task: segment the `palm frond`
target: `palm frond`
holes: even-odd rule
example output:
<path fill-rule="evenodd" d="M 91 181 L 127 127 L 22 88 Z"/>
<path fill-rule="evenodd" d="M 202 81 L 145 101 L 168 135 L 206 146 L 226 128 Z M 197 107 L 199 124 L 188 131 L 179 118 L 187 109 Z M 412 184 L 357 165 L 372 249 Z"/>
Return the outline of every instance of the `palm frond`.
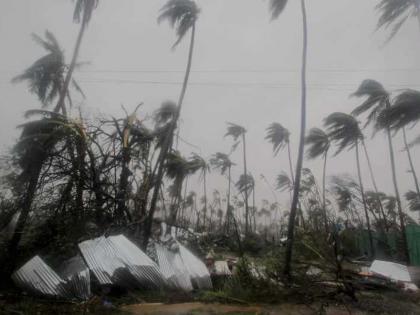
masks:
<path fill-rule="evenodd" d="M 267 129 L 267 134 L 265 138 L 267 140 L 273 145 L 273 149 L 274 155 L 278 154 L 279 150 L 283 149 L 289 143 L 290 133 L 287 128 L 283 127 L 281 124 L 274 122 Z"/>
<path fill-rule="evenodd" d="M 389 93 L 385 89 L 382 84 L 374 80 L 368 79 L 363 81 L 357 90 L 351 96 L 362 98 L 366 98 L 362 104 L 358 106 L 352 111 L 352 115 L 358 116 L 364 113 L 369 112 L 365 126 L 373 122 L 375 122 L 380 113 L 386 108 L 389 97 Z"/>
<path fill-rule="evenodd" d="M 285 172 L 283 172 L 277 176 L 276 181 L 276 189 L 280 191 L 281 192 L 288 190 L 292 190 L 293 188 L 292 180 L 290 178 Z"/>
<path fill-rule="evenodd" d="M 224 175 L 227 170 L 235 164 L 230 160 L 230 159 L 228 155 L 220 152 L 218 152 L 212 156 L 210 160 L 210 165 L 212 165 L 214 169 L 219 169 L 222 175 Z"/>
<path fill-rule="evenodd" d="M 363 135 L 360 129 L 358 121 L 351 115 L 339 112 L 336 112 L 331 114 L 324 120 L 324 124 L 327 130 L 328 137 L 331 139 L 331 142 L 336 143 L 338 147 L 335 154 L 336 155 L 346 148 L 349 149 L 353 148 L 356 145 L 357 141 L 363 139 Z"/>
<path fill-rule="evenodd" d="M 98 6 L 99 2 L 99 0 L 75 0 L 75 7 L 73 16 L 73 20 L 77 23 L 81 22 L 85 24 L 88 24 L 91 19 L 94 9 Z"/>
<path fill-rule="evenodd" d="M 191 0 L 170 0 L 160 9 L 160 14 L 158 18 L 158 24 L 165 20 L 168 20 L 172 28 L 175 28 L 177 36 L 177 40 L 172 47 L 175 47 L 179 44 L 186 34 L 189 29 L 193 27 L 198 17 L 200 10 L 197 6 L 195 2 Z"/>
<path fill-rule="evenodd" d="M 271 13 L 271 19 L 273 20 L 278 18 L 285 8 L 288 2 L 288 0 L 270 0 L 269 7 L 269 9 Z"/>
<path fill-rule="evenodd" d="M 418 7 L 419 5 L 415 3 L 418 0 L 382 0 L 377 4 L 376 9 L 379 14 L 379 19 L 377 25 L 377 29 L 383 28 L 387 29 L 391 26 L 391 33 L 388 40 L 392 39 L 398 32 L 407 19 L 412 16 L 414 17 L 417 13 Z"/>
<path fill-rule="evenodd" d="M 305 139 L 305 143 L 308 147 L 307 152 L 307 158 L 314 159 L 326 154 L 330 147 L 330 141 L 329 137 L 326 132 L 319 128 L 312 128 Z"/>
<path fill-rule="evenodd" d="M 405 195 L 406 199 L 408 203 L 408 207 L 410 210 L 411 211 L 420 211 L 420 197 L 416 192 L 409 190 Z"/>
<path fill-rule="evenodd" d="M 171 101 L 166 101 L 161 104 L 161 105 L 159 109 L 155 111 L 154 116 L 154 121 L 155 121 L 157 125 L 162 125 L 166 124 L 176 118 L 178 108 L 175 102 Z"/>
<path fill-rule="evenodd" d="M 233 141 L 237 141 L 239 138 L 240 137 L 247 132 L 245 128 L 239 125 L 232 123 L 228 122 L 230 123 L 227 123 L 228 127 L 227 126 L 227 131 L 225 135 L 225 137 L 230 136 L 235 140 Z"/>
<path fill-rule="evenodd" d="M 393 101 L 393 105 L 382 112 L 378 119 L 377 128 L 383 128 L 388 127 L 395 130 L 398 130 L 408 125 L 416 123 L 420 118 L 420 92 L 418 91 L 409 89 L 399 94 Z"/>

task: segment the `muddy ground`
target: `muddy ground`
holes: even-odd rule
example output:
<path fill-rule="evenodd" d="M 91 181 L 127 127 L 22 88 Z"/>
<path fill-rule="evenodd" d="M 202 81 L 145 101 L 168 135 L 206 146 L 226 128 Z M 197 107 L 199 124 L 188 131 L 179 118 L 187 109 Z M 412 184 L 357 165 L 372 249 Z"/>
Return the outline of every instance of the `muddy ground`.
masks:
<path fill-rule="evenodd" d="M 129 301 L 118 299 L 105 302 L 97 297 L 86 303 L 69 303 L 25 297 L 0 296 L 0 314 L 15 315 L 37 315 L 68 314 L 133 315 L 139 314 L 146 315 L 160 314 L 165 315 L 206 315 L 223 314 L 238 315 L 263 314 L 278 315 L 298 314 L 303 315 L 322 314 L 341 315 L 354 314 L 359 315 L 368 314 L 413 315 L 420 314 L 420 293 L 415 293 L 366 291 L 358 293 L 358 302 L 330 300 L 323 300 L 305 304 L 297 299 L 293 301 L 284 301 L 268 305 L 246 305 L 213 303 L 207 304 L 196 300 L 168 303 L 149 303 L 140 297 L 141 302 L 135 302 L 135 296 Z"/>

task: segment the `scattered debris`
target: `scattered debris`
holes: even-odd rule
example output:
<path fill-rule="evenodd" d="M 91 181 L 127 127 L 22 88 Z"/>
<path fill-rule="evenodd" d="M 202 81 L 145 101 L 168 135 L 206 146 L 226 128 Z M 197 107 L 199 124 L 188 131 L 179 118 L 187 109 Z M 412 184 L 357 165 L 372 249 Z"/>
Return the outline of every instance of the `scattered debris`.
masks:
<path fill-rule="evenodd" d="M 396 281 L 411 282 L 411 278 L 407 268 L 407 266 L 387 261 L 375 260 L 372 264 L 370 268 L 370 272 Z"/>
<path fill-rule="evenodd" d="M 159 269 L 155 262 L 154 262 L 134 244 L 122 235 L 101 237 L 92 240 L 84 241 L 78 245 L 90 269 L 96 277 L 101 285 L 115 285 L 127 288 L 151 288 L 155 289 L 163 286 L 165 282 Z"/>
<path fill-rule="evenodd" d="M 133 243 L 121 234 L 116 236 L 102 237 L 85 241 L 79 244 L 81 254 L 65 262 L 61 267 L 58 273 L 48 266 L 39 256 L 35 256 L 22 267 L 14 273 L 12 277 L 16 284 L 26 291 L 35 295 L 65 298 L 70 299 L 88 300 L 91 295 L 90 276 L 91 271 L 101 286 L 117 286 L 131 289 L 135 288 L 154 289 L 169 287 L 189 292 L 194 288 L 203 289 L 212 289 L 212 284 L 208 270 L 204 263 L 178 242 L 174 239 L 170 247 L 155 243 L 158 265 Z"/>
<path fill-rule="evenodd" d="M 90 281 L 89 272 L 83 262 L 78 259 L 81 257 L 75 257 L 66 262 L 63 271 L 64 278 L 61 277 L 38 256 L 35 256 L 13 274 L 12 278 L 16 285 L 27 291 L 29 293 L 40 296 L 56 297 L 61 298 L 85 300 L 89 299 L 90 295 Z"/>

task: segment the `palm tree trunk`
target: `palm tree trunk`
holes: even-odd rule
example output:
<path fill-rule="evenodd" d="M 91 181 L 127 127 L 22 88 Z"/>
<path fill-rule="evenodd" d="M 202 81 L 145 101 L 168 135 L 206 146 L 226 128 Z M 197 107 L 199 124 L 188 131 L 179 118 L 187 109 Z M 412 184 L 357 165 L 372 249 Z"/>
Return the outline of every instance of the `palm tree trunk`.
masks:
<path fill-rule="evenodd" d="M 324 224 L 325 230 L 328 235 L 329 230 L 328 225 L 327 211 L 326 206 L 326 169 L 327 163 L 328 151 L 326 151 L 324 155 L 323 175 L 322 182 L 322 200 L 323 208 Z"/>
<path fill-rule="evenodd" d="M 171 123 L 171 127 L 169 133 L 162 146 L 158 159 L 157 164 L 159 165 L 157 175 L 155 179 L 155 186 L 152 197 L 148 216 L 145 221 L 144 234 L 143 244 L 143 248 L 146 248 L 151 234 L 151 230 L 159 192 L 160 187 L 163 180 L 164 170 L 164 161 L 165 161 L 173 142 L 173 136 L 180 114 L 182 107 L 183 102 L 187 88 L 192 64 L 194 47 L 195 39 L 195 24 L 193 24 L 192 28 L 188 59 L 187 66 L 182 89 L 178 102 L 176 115 L 174 119 Z"/>
<path fill-rule="evenodd" d="M 405 149 L 407 153 L 408 158 L 410 167 L 410 170 L 412 174 L 416 190 L 418 196 L 420 197 L 420 192 L 418 179 L 414 166 L 412 159 L 412 158 L 409 145 L 407 140 L 405 128 L 403 126 L 403 137 L 404 141 Z"/>
<path fill-rule="evenodd" d="M 44 161 L 44 156 L 42 158 L 29 167 L 28 171 L 29 179 L 28 185 L 21 204 L 21 212 L 18 219 L 12 236 L 8 244 L 8 255 L 9 259 L 8 264 L 11 269 L 14 268 L 17 256 L 17 251 L 19 243 L 22 237 L 25 226 L 31 210 L 32 204 L 35 194 Z"/>
<path fill-rule="evenodd" d="M 376 182 L 369 156 L 365 142 L 362 139 L 362 144 L 367 162 L 371 179 L 372 183 L 374 187 L 375 192 L 378 198 L 378 201 L 377 199 L 380 208 L 380 212 L 383 218 L 383 223 L 385 232 L 386 231 L 388 231 L 388 226 L 387 224 L 385 212 L 383 206 L 382 201 L 379 197 L 378 193 L 379 193 Z"/>
<path fill-rule="evenodd" d="M 230 204 L 231 186 L 231 166 L 229 166 L 228 169 L 228 182 L 227 199 L 227 203 L 226 220 L 225 224 L 226 228 L 226 231 L 229 235 L 230 231 L 231 225 L 231 213 Z"/>
<path fill-rule="evenodd" d="M 402 211 L 401 201 L 397 181 L 396 169 L 395 164 L 395 159 L 391 131 L 389 127 L 386 130 L 387 134 L 391 165 L 392 173 L 392 177 L 394 188 L 397 207 L 400 223 L 401 234 L 403 245 L 403 258 L 408 265 L 410 261 L 406 232 L 404 220 L 404 215 Z M 387 109 L 391 106 L 388 100 Z"/>
<path fill-rule="evenodd" d="M 293 186 L 294 184 L 294 175 L 292 163 L 291 153 L 290 146 L 290 142 L 287 142 L 288 153 L 288 157 L 289 163 L 290 173 Z"/>
<path fill-rule="evenodd" d="M 306 125 L 306 75 L 307 53 L 308 40 L 307 17 L 305 2 L 305 0 L 301 0 L 301 7 L 303 27 L 303 47 L 302 58 L 301 81 L 302 88 L 301 103 L 301 118 L 300 137 L 298 157 L 296 168 L 296 176 L 289 220 L 288 225 L 288 235 L 285 259 L 284 274 L 286 278 L 291 279 L 291 265 L 292 253 L 294 238 L 294 231 L 297 208 L 299 196 L 300 184 L 303 161 L 304 145 Z"/>
<path fill-rule="evenodd" d="M 60 92 L 60 96 L 57 104 L 54 110 L 56 112 L 62 111 L 65 116 L 66 114 L 66 110 L 64 102 L 67 94 L 72 77 L 77 61 L 82 41 L 85 32 L 86 26 L 85 17 L 84 17 L 81 23 L 80 29 L 78 35 L 72 58 L 62 89 Z"/>
<path fill-rule="evenodd" d="M 244 190 L 245 200 L 245 235 L 248 235 L 249 229 L 249 213 L 248 194 L 248 189 L 246 189 Z M 242 134 L 243 151 L 244 171 L 245 180 L 247 181 L 248 180 L 247 175 L 247 169 L 246 150 L 246 142 L 245 133 Z"/>
<path fill-rule="evenodd" d="M 375 257 L 375 251 L 373 243 L 373 238 L 370 223 L 370 219 L 368 213 L 366 201 L 363 184 L 361 173 L 360 165 L 359 150 L 359 144 L 358 140 L 357 140 L 355 148 L 356 148 L 356 154 L 357 170 L 360 188 L 362 197 L 362 201 L 365 215 L 368 232 L 369 241 L 371 252 L 372 257 Z"/>
<path fill-rule="evenodd" d="M 203 176 L 203 180 L 204 198 L 204 209 L 203 224 L 205 230 L 206 225 L 207 207 L 207 193 L 206 176 L 206 171 L 204 168 Z"/>

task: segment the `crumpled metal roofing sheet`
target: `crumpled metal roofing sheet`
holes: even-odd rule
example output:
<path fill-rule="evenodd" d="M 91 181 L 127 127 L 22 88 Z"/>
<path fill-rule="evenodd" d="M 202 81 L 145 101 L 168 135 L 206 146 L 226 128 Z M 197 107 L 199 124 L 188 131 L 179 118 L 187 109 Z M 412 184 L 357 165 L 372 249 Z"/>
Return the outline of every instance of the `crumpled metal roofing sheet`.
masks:
<path fill-rule="evenodd" d="M 90 273 L 88 268 L 80 255 L 78 255 L 66 261 L 61 267 L 59 273 L 65 281 L 65 285 L 66 289 L 70 294 L 76 298 L 83 300 L 87 300 L 91 297 Z"/>
<path fill-rule="evenodd" d="M 179 252 L 184 264 L 190 275 L 192 282 L 200 289 L 212 289 L 212 284 L 210 274 L 205 264 L 198 258 L 194 255 L 188 249 L 178 242 L 177 241 L 179 248 Z"/>
<path fill-rule="evenodd" d="M 107 237 L 101 237 L 80 243 L 79 247 L 89 267 L 98 280 L 100 284 L 105 285 L 115 284 L 124 287 L 158 288 L 164 285 L 163 277 L 159 270 L 158 266 L 134 244 L 122 235 Z"/>
<path fill-rule="evenodd" d="M 90 280 L 89 271 L 80 256 L 74 257 L 63 264 L 61 276 L 45 263 L 39 256 L 35 256 L 19 269 L 13 273 L 12 278 L 16 285 L 32 294 L 42 296 L 87 300 L 91 296 L 90 285 Z"/>
<path fill-rule="evenodd" d="M 64 282 L 55 271 L 50 268 L 39 256 L 35 256 L 19 269 L 13 273 L 12 278 L 16 285 L 29 292 L 36 295 L 55 297 L 67 297 L 68 295 L 65 291 Z"/>
<path fill-rule="evenodd" d="M 190 279 L 190 276 L 179 253 L 173 252 L 169 250 L 165 247 L 159 244 L 155 244 L 155 247 L 157 255 L 160 270 L 163 275 L 171 288 L 178 288 L 184 291 L 188 292 L 194 290 Z"/>

